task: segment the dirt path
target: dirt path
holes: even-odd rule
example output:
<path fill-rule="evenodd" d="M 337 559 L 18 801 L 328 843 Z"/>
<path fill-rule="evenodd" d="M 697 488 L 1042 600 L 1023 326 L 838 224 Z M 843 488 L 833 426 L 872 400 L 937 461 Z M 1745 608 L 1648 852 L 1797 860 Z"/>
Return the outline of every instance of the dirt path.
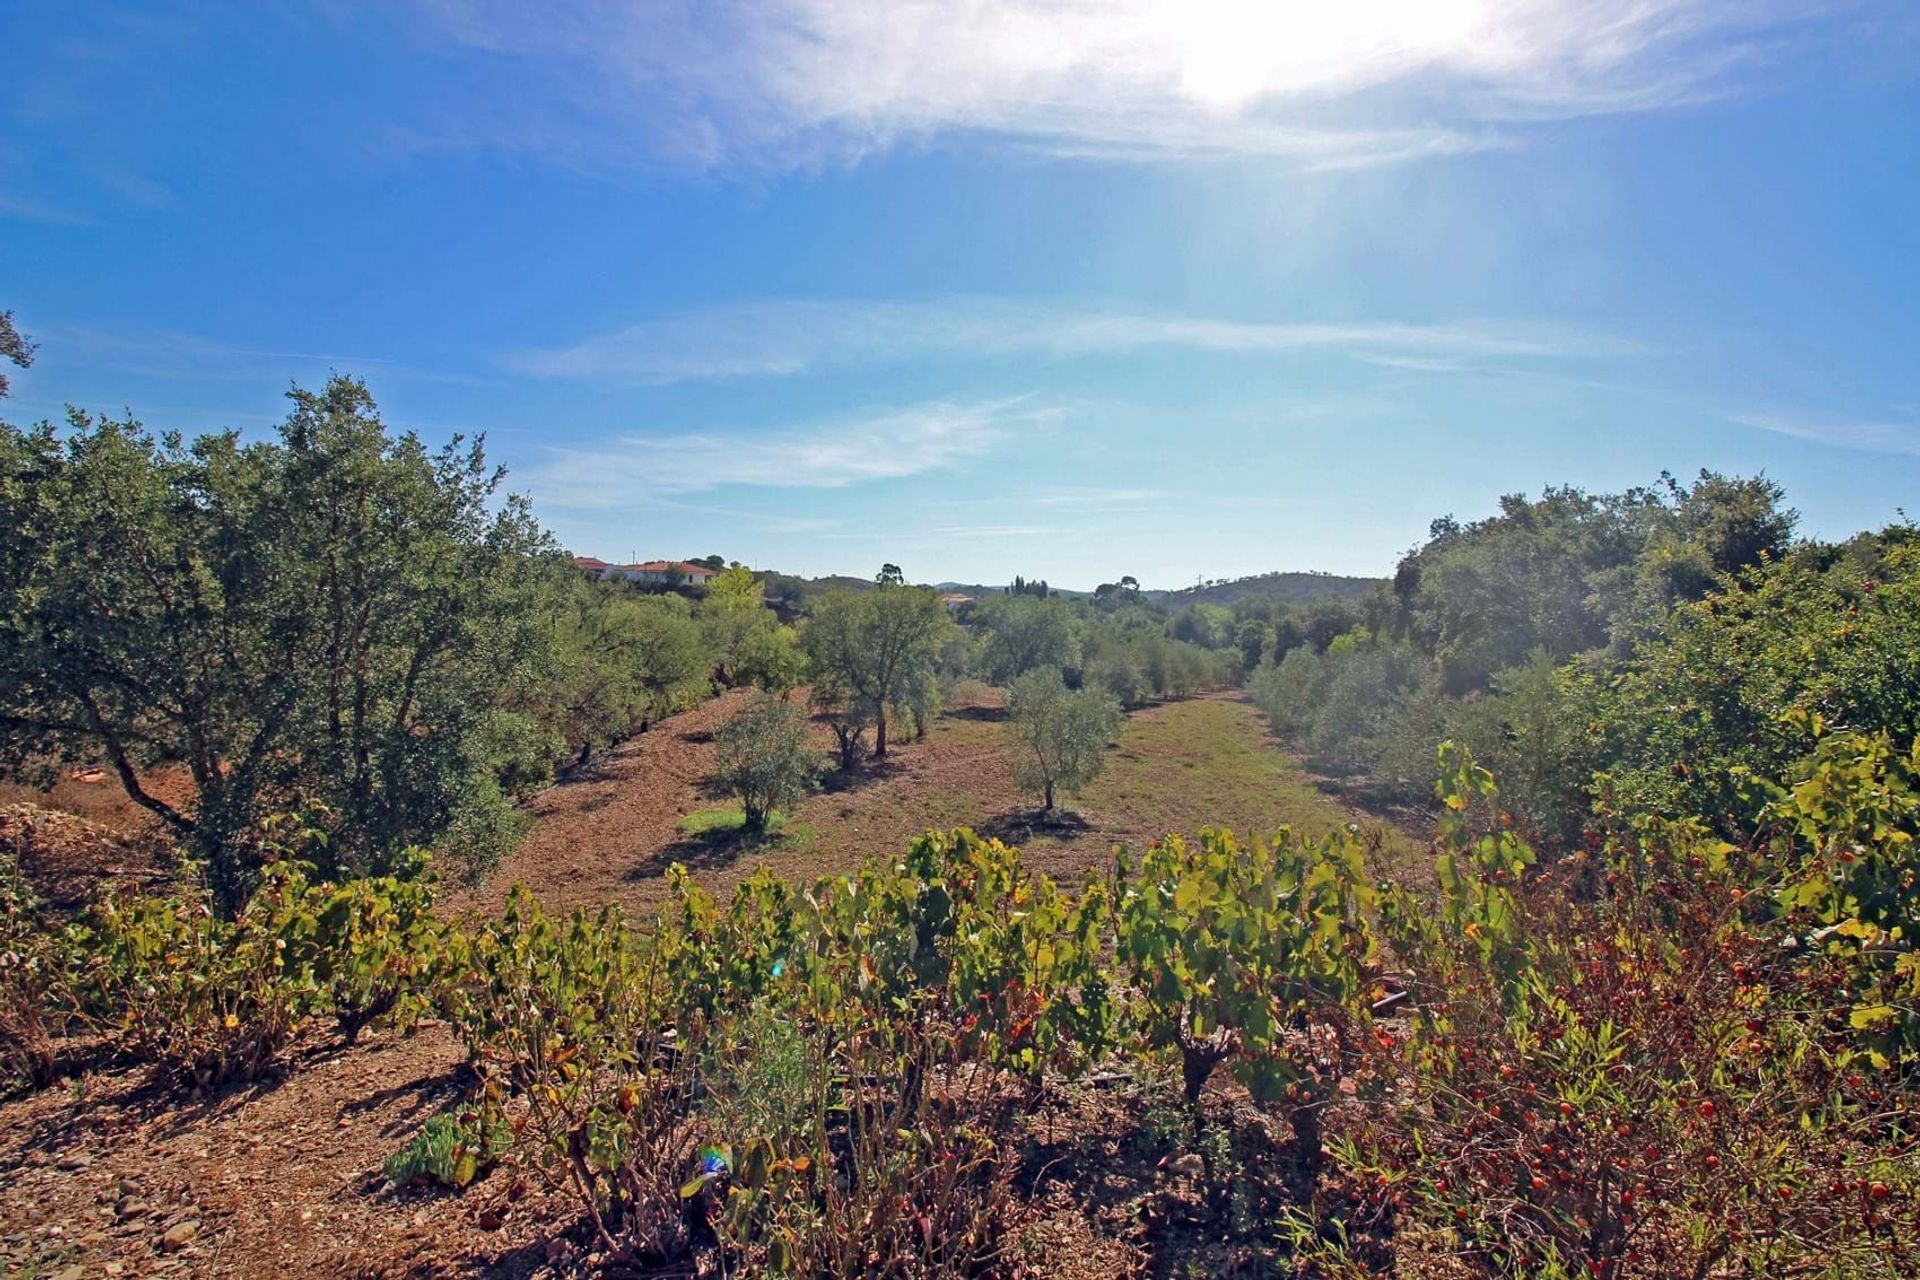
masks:
<path fill-rule="evenodd" d="M 618 902 L 642 909 L 660 898 L 658 875 L 638 878 L 634 873 L 649 868 L 657 852 L 674 842 L 678 819 L 712 802 L 703 792 L 714 765 L 713 730 L 746 701 L 747 694 L 734 691 L 667 719 L 622 744 L 580 775 L 542 791 L 528 807 L 536 825 L 480 891 L 456 896 L 451 905 L 460 910 L 496 911 L 514 884 L 524 885 L 551 908 Z"/>

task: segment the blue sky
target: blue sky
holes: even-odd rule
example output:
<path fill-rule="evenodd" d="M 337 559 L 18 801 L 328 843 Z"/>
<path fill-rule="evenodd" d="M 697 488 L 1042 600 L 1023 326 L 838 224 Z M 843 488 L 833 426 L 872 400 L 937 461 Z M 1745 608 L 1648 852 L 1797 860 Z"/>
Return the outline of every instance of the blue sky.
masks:
<path fill-rule="evenodd" d="M 1899 0 L 1344 0 L 1342 4 L 867 0 L 281 3 L 14 5 L 0 10 L 0 302 L 43 346 L 3 409 L 14 422 L 59 415 L 64 404 L 133 413 L 154 428 L 270 430 L 286 391 L 340 369 L 368 379 L 389 422 L 429 437 L 477 431 L 567 545 L 610 558 L 716 553 L 794 572 L 866 572 L 891 559 L 916 578 L 997 582 L 1021 573 L 1083 588 L 1130 572 L 1152 586 L 1287 567 L 1384 574 L 1438 514 L 1484 515 L 1501 493 L 1561 482 L 1609 490 L 1703 467 L 1774 476 L 1818 536 L 1881 525 L 1920 494 L 1920 10 Z"/>

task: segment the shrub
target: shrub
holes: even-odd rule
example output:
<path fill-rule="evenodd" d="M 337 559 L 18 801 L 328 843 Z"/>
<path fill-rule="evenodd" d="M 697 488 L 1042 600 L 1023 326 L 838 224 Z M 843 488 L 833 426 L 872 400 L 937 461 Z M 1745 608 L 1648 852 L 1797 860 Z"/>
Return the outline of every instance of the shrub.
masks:
<path fill-rule="evenodd" d="M 737 1171 L 718 1222 L 724 1239 L 769 1275 L 846 1278 L 881 1276 L 959 1277 L 980 1275 L 1002 1254 L 1013 1223 L 1013 1161 L 996 1136 L 1008 1120 L 1005 1102 L 991 1096 L 991 1073 L 970 1070 L 956 1043 L 939 1029 L 906 1022 L 882 1025 L 866 1035 L 840 1042 L 833 1068 L 813 1074 L 808 1139 L 792 1148 L 755 1136 L 738 1148 Z M 934 1082 L 903 1093 L 900 1081 Z"/>
<path fill-rule="evenodd" d="M 410 878 L 387 876 L 316 885 L 307 890 L 287 928 L 298 963 L 303 966 L 312 1008 L 332 1014 L 348 1045 L 369 1025 L 386 1018 L 408 1027 L 427 1005 L 439 955 L 442 931 L 431 910 L 432 886 L 417 875 Z"/>
<path fill-rule="evenodd" d="M 207 890 L 191 887 L 171 895 L 122 901 L 108 897 L 93 911 L 79 937 L 90 1000 L 102 1014 L 118 1047 L 177 1083 L 196 1088 L 255 1078 L 271 1066 L 311 1016 L 332 1016 L 349 1044 L 368 1026 L 387 1018 L 408 1025 L 429 1000 L 444 931 L 431 914 L 431 885 L 416 875 L 421 858 L 414 854 L 408 878 L 389 876 L 314 883 L 300 862 L 269 863 L 256 894 L 232 921 L 219 917 Z"/>
<path fill-rule="evenodd" d="M 669 1005 L 679 1024 L 692 1032 L 729 1010 L 752 1006 L 792 963 L 798 928 L 795 890 L 764 867 L 741 883 L 724 913 L 706 890 L 694 884 L 680 865 L 669 868 L 670 902 L 661 917 L 658 938 L 659 960 L 669 986 Z"/>
<path fill-rule="evenodd" d="M 1795 937 L 1805 930 L 1815 966 L 1837 963 L 1847 975 L 1848 1023 L 1871 1048 L 1876 1064 L 1885 1068 L 1897 1059 L 1905 1070 L 1920 1062 L 1920 816 L 1920 740 L 1907 752 L 1896 751 L 1889 736 L 1842 733 L 1819 736 L 1813 754 L 1795 767 L 1767 810 L 1774 832 L 1766 851 L 1777 876 L 1774 894 Z M 1825 727 L 1814 717 L 1807 726 L 1818 734 Z"/>
<path fill-rule="evenodd" d="M 238 916 L 229 921 L 217 916 L 211 896 L 202 889 L 124 902 L 108 897 L 90 918 L 93 992 L 109 1014 L 111 1034 L 118 1048 L 153 1066 L 166 1080 L 195 1089 L 255 1078 L 275 1063 L 301 1024 L 308 1001 L 298 968 L 287 961 L 287 939 L 305 887 L 298 870 L 285 864 L 273 864 L 264 872 L 258 889 Z"/>
<path fill-rule="evenodd" d="M 1030 1066 L 1075 1038 L 1097 1038 L 1107 1020 L 1107 983 L 1098 962 L 1108 908 L 1105 888 L 1093 885 L 1077 900 L 1064 897 L 1047 878 L 1026 876 L 1017 850 L 962 829 L 949 833 L 929 832 L 891 864 L 867 864 L 856 875 L 821 879 L 804 896 L 806 911 L 793 921 L 788 971 L 807 988 L 816 1016 L 856 1020 L 858 1027 L 904 1016 L 934 1018 L 961 1030 L 976 1051 L 991 1062 L 1014 1056 Z"/>
<path fill-rule="evenodd" d="M 481 1080 L 481 1097 L 493 1103 L 515 1093 L 526 1101 L 525 1137 L 535 1158 L 570 1186 L 604 1247 L 624 1258 L 657 1263 L 680 1255 L 688 1239 L 678 1190 L 695 1152 L 691 1058 L 670 1043 L 673 1020 L 657 955 L 632 935 L 618 910 L 608 906 L 596 918 L 579 911 L 558 922 L 516 888 L 501 919 L 458 943 L 443 1002 Z"/>
<path fill-rule="evenodd" d="M 1887 732 L 1904 745 L 1920 730 L 1920 547 L 1898 526 L 1877 538 L 1863 538 L 1871 562 L 1808 552 L 1745 574 L 1699 601 L 1678 606 L 1593 696 L 1587 729 L 1598 740 L 1618 801 L 1646 812 L 1689 813 L 1708 818 L 1728 839 L 1739 839 L 1757 818 L 1768 797 L 1748 784 L 1750 777 L 1780 779 L 1808 749 L 1807 716 L 1864 733 Z"/>
<path fill-rule="evenodd" d="M 1083 673 L 1083 687 L 1105 692 L 1124 708 L 1137 707 L 1144 702 L 1149 692 L 1144 675 L 1135 660 L 1122 653 L 1096 658 L 1088 663 Z"/>
<path fill-rule="evenodd" d="M 805 795 L 820 767 L 807 742 L 807 719 L 796 707 L 761 691 L 716 730 L 716 772 L 719 785 L 741 800 L 747 831 L 761 832 L 774 809 L 793 805 Z"/>
<path fill-rule="evenodd" d="M 1255 702 L 1280 730 L 1297 733 L 1310 725 L 1313 708 L 1317 705 L 1324 682 L 1324 664 L 1320 655 L 1307 646 L 1299 646 L 1287 652 L 1277 664 L 1263 666 L 1252 679 L 1250 691 Z"/>
<path fill-rule="evenodd" d="M 1388 887 L 1383 918 L 1415 992 L 1415 1028 L 1405 1050 L 1413 1106 L 1371 1115 L 1348 1160 L 1368 1199 L 1396 1199 L 1407 1221 L 1478 1275 L 1614 1277 L 1728 1274 L 1896 1275 L 1910 1271 L 1920 1188 L 1892 1170 L 1909 1138 L 1865 1083 L 1847 1028 L 1826 1011 L 1834 957 L 1807 962 L 1781 942 L 1748 878 L 1766 872 L 1696 823 L 1640 819 L 1609 834 L 1601 893 L 1588 892 L 1584 854 L 1561 859 L 1545 874 L 1530 873 L 1533 855 L 1509 830 L 1492 778 L 1457 750 L 1444 763 L 1440 919 L 1400 887 Z"/>
<path fill-rule="evenodd" d="M 1370 765 L 1401 715 L 1405 698 L 1419 686 L 1421 674 L 1419 657 L 1405 646 L 1375 641 L 1360 641 L 1348 636 L 1339 638 L 1323 657 L 1324 680 L 1317 690 L 1305 735 L 1306 745 L 1316 760 L 1340 772 L 1356 772 Z"/>
<path fill-rule="evenodd" d="M 1033 1077 L 1102 1043 L 1111 1019 L 1102 956 L 1107 897 L 1099 885 L 1074 900 L 1022 872 L 1017 851 L 965 832 L 922 837 L 899 859 L 794 891 L 764 873 L 743 884 L 724 913 L 702 891 L 680 879 L 661 933 L 660 954 L 686 1043 L 702 1042 L 703 1128 L 724 1135 L 725 1201 L 693 1197 L 743 1264 L 781 1275 L 972 1274 L 997 1253 L 1009 1222 L 1011 1168 L 1002 1144 L 1014 1098 L 999 1083 L 1003 1066 Z"/>
<path fill-rule="evenodd" d="M 71 974 L 72 954 L 64 934 L 45 916 L 45 906 L 10 854 L 0 855 L 0 1084 L 21 1081 L 31 1087 L 44 1087 L 56 1077 L 59 1041 L 77 1007 Z"/>

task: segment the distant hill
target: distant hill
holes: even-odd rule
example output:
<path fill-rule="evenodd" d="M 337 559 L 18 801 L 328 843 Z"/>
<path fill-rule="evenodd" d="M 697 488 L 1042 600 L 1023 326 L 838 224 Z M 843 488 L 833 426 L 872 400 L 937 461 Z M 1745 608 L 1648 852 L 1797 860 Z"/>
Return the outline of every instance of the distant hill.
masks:
<path fill-rule="evenodd" d="M 1009 588 L 1006 584 L 992 585 L 951 582 L 935 583 L 936 589 L 944 593 L 958 593 L 980 598 L 1006 594 Z M 1050 586 L 1049 595 L 1070 599 L 1090 599 L 1092 592 Z"/>
<path fill-rule="evenodd" d="M 1369 595 L 1384 579 L 1355 577 L 1308 571 L 1276 571 L 1170 591 L 1149 589 L 1148 596 L 1175 608 L 1200 603 L 1229 605 L 1239 600 L 1253 598 L 1304 606 L 1325 598 L 1356 600 Z"/>

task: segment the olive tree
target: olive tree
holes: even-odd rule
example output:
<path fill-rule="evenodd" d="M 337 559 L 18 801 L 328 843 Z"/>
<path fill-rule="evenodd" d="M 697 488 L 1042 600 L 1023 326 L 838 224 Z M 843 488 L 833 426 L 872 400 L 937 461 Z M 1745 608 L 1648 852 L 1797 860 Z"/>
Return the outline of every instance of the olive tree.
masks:
<path fill-rule="evenodd" d="M 811 686 L 810 701 L 813 710 L 826 721 L 835 736 L 837 766 L 843 772 L 851 771 L 857 763 L 871 720 L 868 704 L 854 694 L 846 684 L 829 676 L 816 676 Z"/>
<path fill-rule="evenodd" d="M 558 733 L 577 764 L 585 764 L 596 750 L 647 728 L 651 722 L 695 702 L 710 690 L 712 657 L 683 599 L 671 596 L 641 597 L 617 586 L 581 583 L 574 577 L 553 626 L 550 667 L 528 689 L 529 700 L 538 704 L 538 719 Z"/>
<path fill-rule="evenodd" d="M 771 638 L 779 631 L 779 619 L 764 603 L 764 584 L 757 575 L 742 566 L 722 570 L 711 579 L 698 610 L 698 618 L 721 682 L 733 686 L 759 683 L 769 656 L 778 659 L 780 642 Z"/>
<path fill-rule="evenodd" d="M 1015 679 L 1009 689 L 1006 742 L 1016 784 L 1022 791 L 1041 795 L 1045 811 L 1054 809 L 1057 789 L 1073 796 L 1094 780 L 1105 767 L 1105 752 L 1125 719 L 1119 704 L 1106 692 L 1094 689 L 1068 690 L 1057 670 L 1046 667 Z"/>
<path fill-rule="evenodd" d="M 746 831 L 762 832 L 774 810 L 792 805 L 804 796 L 818 770 L 818 760 L 807 745 L 807 719 L 796 706 L 761 691 L 715 731 L 717 782 L 741 801 Z"/>
<path fill-rule="evenodd" d="M 916 694 L 933 684 L 940 639 L 949 621 L 933 589 L 887 582 L 857 594 L 843 589 L 831 590 L 817 602 L 803 638 L 812 682 L 830 687 L 836 697 L 874 725 L 873 758 L 885 758 L 888 746 L 888 713 L 896 708 L 914 706 Z"/>

